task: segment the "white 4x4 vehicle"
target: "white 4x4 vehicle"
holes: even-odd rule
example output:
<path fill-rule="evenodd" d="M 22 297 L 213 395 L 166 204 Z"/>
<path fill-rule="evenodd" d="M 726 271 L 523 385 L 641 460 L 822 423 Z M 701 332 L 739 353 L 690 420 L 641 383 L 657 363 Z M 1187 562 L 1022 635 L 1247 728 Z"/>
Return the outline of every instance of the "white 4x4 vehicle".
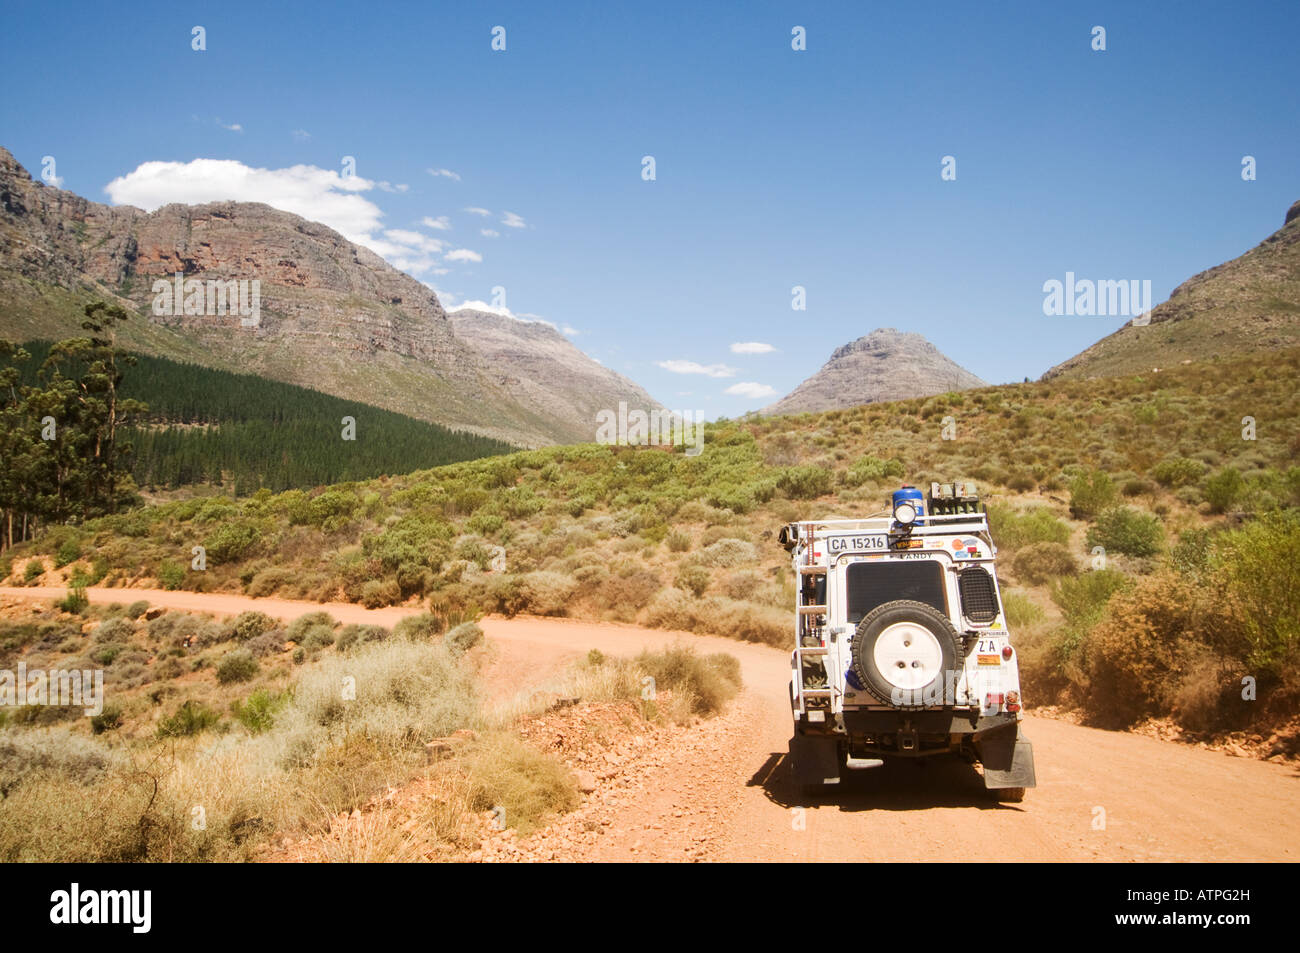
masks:
<path fill-rule="evenodd" d="M 892 511 L 864 519 L 796 522 L 783 527 L 778 538 L 791 554 L 797 579 L 795 634 L 790 692 L 794 726 L 790 753 L 797 779 L 808 790 L 838 783 L 844 770 L 879 767 L 885 758 L 918 758 L 955 753 L 982 765 L 985 786 L 1000 801 L 1020 801 L 1035 782 L 1032 748 L 1020 731 L 1022 709 L 1016 652 L 1012 648 L 994 568 L 995 551 L 985 512 L 971 483 L 932 484 L 928 498 L 908 485 L 892 494 Z"/>

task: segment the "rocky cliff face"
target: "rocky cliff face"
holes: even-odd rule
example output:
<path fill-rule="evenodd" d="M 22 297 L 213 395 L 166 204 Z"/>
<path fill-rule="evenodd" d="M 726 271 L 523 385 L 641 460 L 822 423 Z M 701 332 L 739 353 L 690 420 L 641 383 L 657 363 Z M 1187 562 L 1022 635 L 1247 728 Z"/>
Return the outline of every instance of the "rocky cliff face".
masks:
<path fill-rule="evenodd" d="M 479 350 L 458 337 L 433 291 L 327 227 L 258 203 L 221 202 L 195 206 L 168 205 L 149 214 L 133 207 L 109 207 L 35 181 L 7 150 L 0 149 L 0 335 L 13 338 L 52 337 L 75 331 L 82 303 L 97 297 L 114 300 L 139 317 L 123 333 L 123 343 L 149 352 L 231 370 L 248 371 L 526 445 L 591 438 L 592 426 L 576 426 L 576 409 L 551 382 L 559 373 L 547 357 L 575 365 L 581 353 L 539 340 L 543 354 L 527 356 L 528 337 L 520 337 L 510 360 L 511 384 L 492 383 L 502 372 L 484 366 Z M 238 314 L 153 314 L 154 282 L 179 273 L 187 279 L 260 282 L 260 322 L 245 327 Z"/>
<path fill-rule="evenodd" d="M 557 418 L 587 441 L 595 439 L 597 412 L 607 409 L 616 412 L 620 401 L 626 401 L 630 409 L 652 410 L 661 407 L 641 386 L 589 358 L 548 322 L 528 321 L 471 309 L 459 309 L 448 314 L 457 336 L 475 349 L 489 372 L 489 380 L 526 406 L 549 406 Z"/>
<path fill-rule="evenodd" d="M 837 349 L 823 367 L 784 398 L 764 409 L 763 413 L 772 415 L 823 411 L 876 402 L 913 398 L 982 386 L 986 383 L 947 358 L 920 334 L 882 328 Z"/>
<path fill-rule="evenodd" d="M 1168 300 L 1150 310 L 1147 325 L 1134 325 L 1131 321 L 1079 354 L 1048 370 L 1043 379 L 1102 377 L 1147 372 L 1177 363 L 1245 355 L 1258 350 L 1300 347 L 1300 201 L 1286 211 L 1283 227 L 1243 255 L 1193 276 L 1174 289 Z"/>

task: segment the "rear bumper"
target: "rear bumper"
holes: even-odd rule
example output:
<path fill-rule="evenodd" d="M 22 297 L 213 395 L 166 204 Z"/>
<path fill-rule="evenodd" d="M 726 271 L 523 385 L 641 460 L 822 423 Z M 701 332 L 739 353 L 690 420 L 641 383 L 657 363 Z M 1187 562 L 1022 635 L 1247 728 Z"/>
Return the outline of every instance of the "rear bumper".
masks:
<path fill-rule="evenodd" d="M 826 723 L 810 723 L 805 719 L 796 724 L 796 736 L 834 738 L 853 753 L 868 756 L 920 757 L 985 746 L 1000 737 L 1016 738 L 1019 717 L 1015 712 L 982 716 L 971 710 L 845 710 L 842 715 L 843 731 L 839 730 L 833 720 Z"/>
<path fill-rule="evenodd" d="M 1018 713 L 1003 713 L 981 716 L 977 711 L 957 709 L 911 710 L 853 709 L 842 712 L 843 732 L 836 730 L 833 718 L 821 723 L 809 722 L 806 715 L 796 726 L 799 734 L 856 737 L 911 730 L 930 735 L 982 735 L 988 732 L 1015 726 L 1019 718 Z"/>

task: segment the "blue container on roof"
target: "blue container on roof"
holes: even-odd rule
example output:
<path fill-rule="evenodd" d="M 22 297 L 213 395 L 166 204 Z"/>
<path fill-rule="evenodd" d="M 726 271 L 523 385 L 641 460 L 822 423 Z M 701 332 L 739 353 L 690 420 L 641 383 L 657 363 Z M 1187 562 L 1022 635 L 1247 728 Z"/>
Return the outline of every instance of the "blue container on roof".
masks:
<path fill-rule="evenodd" d="M 914 507 L 919 517 L 925 514 L 925 500 L 922 491 L 910 485 L 905 485 L 893 492 L 891 499 L 891 513 L 901 502 L 908 502 Z M 916 525 L 924 525 L 924 520 L 916 519 Z"/>

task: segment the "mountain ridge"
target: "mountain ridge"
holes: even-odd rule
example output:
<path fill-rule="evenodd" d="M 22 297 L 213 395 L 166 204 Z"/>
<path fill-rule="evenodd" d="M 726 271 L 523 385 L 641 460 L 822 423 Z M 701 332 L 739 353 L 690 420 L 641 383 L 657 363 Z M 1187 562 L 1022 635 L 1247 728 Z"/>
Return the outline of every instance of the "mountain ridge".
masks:
<path fill-rule="evenodd" d="M 879 328 L 836 348 L 822 368 L 799 384 L 793 391 L 761 411 L 765 416 L 831 410 L 884 401 L 926 396 L 984 386 L 985 382 L 949 359 L 921 334 L 889 328 Z"/>
<path fill-rule="evenodd" d="M 1287 209 L 1282 227 L 1239 256 L 1198 273 L 1179 284 L 1166 301 L 1151 309 L 1147 325 L 1128 323 L 1044 373 L 1041 379 L 1102 377 L 1144 372 L 1175 363 L 1244 355 L 1262 349 L 1300 346 L 1300 200 Z"/>
<path fill-rule="evenodd" d="M 159 356 L 306 386 L 341 398 L 362 400 L 409 416 L 525 446 L 591 440 L 595 425 L 576 427 L 569 408 L 523 403 L 498 383 L 475 346 L 457 335 L 434 291 L 328 227 L 262 203 L 214 202 L 197 205 L 168 204 L 148 213 L 132 206 L 108 206 L 35 181 L 8 151 L 0 147 L 0 333 L 19 339 L 55 338 L 78 333 L 82 305 L 96 297 L 118 304 L 138 318 L 122 325 L 121 344 Z M 154 315 L 152 284 L 180 273 L 188 280 L 260 281 L 260 321 L 243 327 L 239 315 Z"/>

